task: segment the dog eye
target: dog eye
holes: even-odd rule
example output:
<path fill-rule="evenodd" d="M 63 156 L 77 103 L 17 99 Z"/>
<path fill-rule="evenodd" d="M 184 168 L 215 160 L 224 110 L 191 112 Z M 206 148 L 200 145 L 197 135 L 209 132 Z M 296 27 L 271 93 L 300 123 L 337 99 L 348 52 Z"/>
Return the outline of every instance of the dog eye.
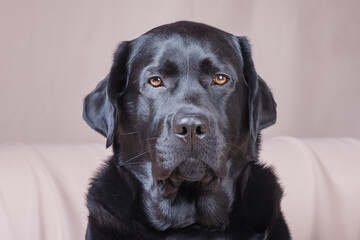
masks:
<path fill-rule="evenodd" d="M 158 87 L 163 85 L 163 83 L 160 77 L 152 77 L 148 79 L 149 84 L 150 84 L 154 87 Z"/>
<path fill-rule="evenodd" d="M 219 74 L 217 75 L 216 75 L 214 79 L 214 83 L 218 85 L 223 85 L 227 82 L 228 82 L 229 79 L 230 78 L 225 75 Z"/>

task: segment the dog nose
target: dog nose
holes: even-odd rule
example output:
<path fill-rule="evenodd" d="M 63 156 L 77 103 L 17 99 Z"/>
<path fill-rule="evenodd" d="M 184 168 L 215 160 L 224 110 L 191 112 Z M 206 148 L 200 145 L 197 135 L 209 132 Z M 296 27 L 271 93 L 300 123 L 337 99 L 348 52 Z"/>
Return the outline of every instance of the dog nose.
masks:
<path fill-rule="evenodd" d="M 182 115 L 178 114 L 174 116 L 173 123 L 173 128 L 176 135 L 182 139 L 188 144 L 193 144 L 198 142 L 202 139 L 204 138 L 207 133 L 209 127 L 209 123 L 208 118 L 202 115 Z"/>

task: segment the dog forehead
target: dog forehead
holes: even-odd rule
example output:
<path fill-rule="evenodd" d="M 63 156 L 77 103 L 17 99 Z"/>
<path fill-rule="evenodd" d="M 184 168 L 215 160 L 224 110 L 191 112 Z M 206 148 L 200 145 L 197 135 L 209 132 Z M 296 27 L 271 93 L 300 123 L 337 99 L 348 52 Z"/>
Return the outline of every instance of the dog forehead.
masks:
<path fill-rule="evenodd" d="M 235 44 L 233 44 L 232 39 L 227 36 L 217 37 L 216 36 L 202 37 L 193 34 L 183 35 L 176 33 L 168 33 L 161 35 L 151 33 L 142 36 L 134 42 L 134 46 L 131 59 L 132 59 L 131 64 L 135 71 L 139 71 L 150 65 L 155 67 L 168 66 L 181 69 L 191 66 L 197 68 L 205 59 L 207 64 L 211 62 L 215 65 L 241 65 Z"/>
<path fill-rule="evenodd" d="M 200 38 L 206 38 L 210 36 L 219 35 L 225 36 L 226 35 L 232 35 L 228 33 L 214 27 L 205 24 L 193 22 L 185 21 L 180 21 L 178 22 L 177 22 L 160 26 L 153 29 L 143 35 L 154 34 L 161 36 L 160 35 L 164 36 L 174 34 L 178 34 L 184 36 L 190 36 Z"/>
<path fill-rule="evenodd" d="M 142 35 L 133 41 L 133 57 L 140 55 L 148 57 L 154 54 L 158 56 L 164 54 L 164 53 L 169 55 L 183 53 L 188 57 L 191 53 L 195 53 L 199 54 L 204 53 L 217 53 L 232 52 L 236 51 L 236 37 L 231 34 L 207 25 L 198 23 L 182 21 L 157 27 Z M 219 51 L 220 48 L 223 51 Z"/>
<path fill-rule="evenodd" d="M 222 45 L 216 46 L 215 42 L 207 41 L 200 41 L 199 39 L 186 37 L 176 34 L 170 36 L 165 39 L 159 39 L 154 41 L 155 50 L 150 53 L 152 55 L 152 59 L 158 62 L 158 64 L 162 64 L 169 61 L 174 63 L 181 64 L 189 63 L 189 60 L 193 59 L 192 60 L 204 58 L 213 58 L 216 56 L 212 53 L 216 51 L 216 48 L 222 48 Z"/>

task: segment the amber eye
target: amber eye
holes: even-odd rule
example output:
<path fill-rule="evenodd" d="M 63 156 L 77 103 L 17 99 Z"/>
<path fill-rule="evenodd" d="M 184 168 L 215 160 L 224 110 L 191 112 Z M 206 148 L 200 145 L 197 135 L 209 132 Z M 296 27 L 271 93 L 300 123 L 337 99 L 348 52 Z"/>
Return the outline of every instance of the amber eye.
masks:
<path fill-rule="evenodd" d="M 154 87 L 158 87 L 163 85 L 163 83 L 160 77 L 152 77 L 147 81 Z"/>
<path fill-rule="evenodd" d="M 214 83 L 218 85 L 224 85 L 229 79 L 227 76 L 219 74 L 220 75 L 216 75 L 214 79 Z"/>

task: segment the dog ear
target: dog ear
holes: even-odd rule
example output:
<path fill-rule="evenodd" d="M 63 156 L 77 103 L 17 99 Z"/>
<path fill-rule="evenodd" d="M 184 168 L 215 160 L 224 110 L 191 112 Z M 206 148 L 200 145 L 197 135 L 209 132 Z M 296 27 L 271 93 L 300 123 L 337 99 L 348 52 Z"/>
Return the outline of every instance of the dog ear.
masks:
<path fill-rule="evenodd" d="M 106 145 L 107 148 L 112 145 L 116 129 L 119 110 L 117 107 L 117 99 L 124 93 L 128 83 L 127 74 L 127 65 L 129 53 L 130 51 L 129 42 L 122 42 L 119 46 L 114 55 L 114 58 L 110 73 L 100 82 L 92 92 L 85 97 L 83 108 L 83 118 L 89 126 L 100 133 L 107 138 Z"/>
<path fill-rule="evenodd" d="M 240 45 L 243 62 L 243 72 L 245 80 L 249 90 L 248 104 L 249 108 L 249 129 L 252 140 L 255 141 L 258 135 L 261 130 L 272 125 L 276 122 L 276 103 L 274 99 L 270 90 L 264 80 L 257 74 L 252 60 L 251 53 L 251 49 L 248 41 L 246 37 L 237 37 Z"/>

